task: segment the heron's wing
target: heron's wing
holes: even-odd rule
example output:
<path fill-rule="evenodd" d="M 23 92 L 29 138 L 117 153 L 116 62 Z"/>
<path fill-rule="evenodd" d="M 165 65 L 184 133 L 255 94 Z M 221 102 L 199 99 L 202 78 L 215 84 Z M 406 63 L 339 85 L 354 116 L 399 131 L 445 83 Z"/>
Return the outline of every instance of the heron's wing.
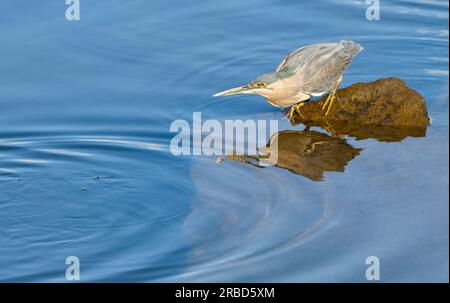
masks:
<path fill-rule="evenodd" d="M 275 71 L 278 72 L 289 69 L 289 70 L 294 69 L 303 62 L 307 61 L 310 56 L 310 54 L 316 51 L 324 50 L 332 47 L 337 45 L 337 43 L 323 43 L 321 44 L 315 44 L 302 47 L 294 51 L 284 58 L 280 64 L 276 67 Z"/>
<path fill-rule="evenodd" d="M 277 69 L 281 73 L 286 73 L 293 74 L 304 92 L 311 93 L 328 92 L 332 90 L 344 72 L 350 64 L 355 56 L 363 49 L 360 45 L 350 41 L 342 41 L 338 43 L 317 44 L 304 47 L 297 50 L 288 56 Z"/>
<path fill-rule="evenodd" d="M 304 91 L 313 93 L 316 92 L 329 92 L 336 88 L 336 87 L 342 79 L 342 75 L 351 63 L 353 59 L 363 48 L 358 44 L 351 41 L 341 41 L 340 43 L 312 56 L 310 62 L 301 66 L 300 65 L 297 71 L 302 78 L 301 81 Z"/>

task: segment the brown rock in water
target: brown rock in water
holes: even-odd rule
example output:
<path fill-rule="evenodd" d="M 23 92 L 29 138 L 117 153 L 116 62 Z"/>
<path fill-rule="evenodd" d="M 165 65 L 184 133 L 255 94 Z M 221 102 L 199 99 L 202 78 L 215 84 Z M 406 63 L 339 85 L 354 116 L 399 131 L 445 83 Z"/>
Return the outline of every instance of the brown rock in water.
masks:
<path fill-rule="evenodd" d="M 400 78 L 387 78 L 368 83 L 358 83 L 337 91 L 338 98 L 334 102 L 328 115 L 325 117 L 322 109 L 326 96 L 316 102 L 310 102 L 301 108 L 301 116 L 294 116 L 293 124 L 301 123 L 307 126 L 318 126 L 325 129 L 334 136 L 348 135 L 360 139 L 374 138 L 383 141 L 389 142 L 400 141 L 409 136 L 416 137 L 425 137 L 426 129 L 429 124 L 429 120 L 425 102 L 422 96 L 414 90 L 410 88 Z"/>
<path fill-rule="evenodd" d="M 315 125 L 320 126 L 325 123 L 332 123 L 337 121 L 341 123 L 350 123 L 354 125 L 366 125 L 389 126 L 415 128 L 426 128 L 429 124 L 429 119 L 424 99 L 419 93 L 407 86 L 405 82 L 398 78 L 385 78 L 369 83 L 357 83 L 337 91 L 338 99 L 335 100 L 326 118 L 322 110 L 322 106 L 326 99 L 326 95 L 320 101 L 307 103 L 301 109 L 301 116 L 294 116 L 294 122 L 309 125 Z"/>

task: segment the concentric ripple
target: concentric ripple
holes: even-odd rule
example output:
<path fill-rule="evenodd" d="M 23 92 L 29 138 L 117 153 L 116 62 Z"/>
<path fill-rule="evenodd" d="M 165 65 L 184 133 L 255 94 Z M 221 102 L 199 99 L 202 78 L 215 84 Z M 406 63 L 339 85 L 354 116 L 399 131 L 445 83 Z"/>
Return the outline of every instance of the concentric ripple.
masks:
<path fill-rule="evenodd" d="M 169 151 L 165 140 L 115 135 L 64 136 L 53 134 L 34 133 L 19 137 L 3 134 L 0 144 L 0 220 L 2 233 L 16 249 L 16 258 L 30 252 L 46 251 L 50 261 L 77 253 L 83 255 L 84 262 L 96 264 L 91 274 L 93 279 L 115 280 L 108 272 L 121 273 L 137 279 L 141 276 L 145 279 L 191 279 L 206 274 L 210 270 L 268 257 L 293 247 L 328 216 L 331 206 L 317 188 L 300 192 L 297 181 L 288 174 L 279 175 L 270 169 L 259 171 L 228 162 L 217 164 L 212 157 L 174 157 Z M 99 261 L 103 254 L 109 260 L 123 257 L 121 268 L 111 268 Z M 147 264 L 134 265 L 133 254 L 148 253 L 140 256 L 139 261 L 148 260 Z M 247 188 L 243 191 L 240 183 L 247 179 Z M 18 280 L 22 277 L 10 274 Z M 228 179 L 235 182 L 223 182 Z"/>
<path fill-rule="evenodd" d="M 183 218 L 189 211 L 189 202 L 176 192 L 189 192 L 189 180 L 179 177 L 183 161 L 171 165 L 167 148 L 163 143 L 145 138 L 114 136 L 56 136 L 49 134 L 42 134 L 21 138 L 9 137 L 3 134 L 0 144 L 0 219 L 2 236 L 9 238 L 12 243 L 27 240 L 26 244 L 16 250 L 16 256 L 25 255 L 37 245 L 51 246 L 51 251 L 44 250 L 47 254 L 64 259 L 65 251 L 71 248 L 89 255 L 86 260 L 93 258 L 99 252 L 109 256 L 114 246 L 120 247 L 123 253 L 129 249 L 136 250 L 140 245 L 132 245 L 122 248 L 119 244 L 146 238 L 145 244 L 154 247 L 160 236 L 181 224 Z M 104 245 L 103 241 L 113 235 L 115 244 Z M 158 254 L 157 251 L 148 249 L 150 254 Z M 176 241 L 173 236 L 168 242 Z M 131 257 L 132 253 L 128 252 L 126 256 Z M 67 243 L 74 241 L 73 246 Z M 87 242 L 84 237 L 91 238 Z"/>

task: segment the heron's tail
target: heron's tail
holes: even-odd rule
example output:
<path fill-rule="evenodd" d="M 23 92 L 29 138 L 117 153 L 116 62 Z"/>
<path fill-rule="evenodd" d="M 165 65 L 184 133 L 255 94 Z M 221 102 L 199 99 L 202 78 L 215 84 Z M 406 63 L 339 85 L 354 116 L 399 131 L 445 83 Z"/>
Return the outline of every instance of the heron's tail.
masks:
<path fill-rule="evenodd" d="M 344 40 L 343 40 L 339 43 L 342 47 L 343 45 L 344 52 L 352 57 L 356 56 L 356 55 L 364 49 L 361 45 L 352 41 Z"/>

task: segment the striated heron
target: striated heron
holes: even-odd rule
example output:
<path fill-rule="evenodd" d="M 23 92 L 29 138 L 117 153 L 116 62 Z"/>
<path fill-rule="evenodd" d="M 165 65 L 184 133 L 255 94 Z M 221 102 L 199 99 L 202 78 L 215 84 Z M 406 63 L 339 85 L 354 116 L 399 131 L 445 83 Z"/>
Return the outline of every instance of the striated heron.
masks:
<path fill-rule="evenodd" d="M 288 116 L 291 121 L 295 110 L 300 116 L 300 107 L 312 97 L 328 94 L 327 98 L 323 105 L 322 109 L 327 116 L 336 97 L 336 91 L 343 79 L 343 74 L 357 54 L 364 49 L 362 46 L 352 41 L 343 40 L 338 43 L 324 43 L 308 45 L 300 48 L 288 55 L 277 67 L 274 72 L 265 74 L 248 84 L 221 92 L 214 95 L 215 97 L 239 94 L 258 94 L 264 97 L 271 105 L 279 107 L 290 107 Z"/>

